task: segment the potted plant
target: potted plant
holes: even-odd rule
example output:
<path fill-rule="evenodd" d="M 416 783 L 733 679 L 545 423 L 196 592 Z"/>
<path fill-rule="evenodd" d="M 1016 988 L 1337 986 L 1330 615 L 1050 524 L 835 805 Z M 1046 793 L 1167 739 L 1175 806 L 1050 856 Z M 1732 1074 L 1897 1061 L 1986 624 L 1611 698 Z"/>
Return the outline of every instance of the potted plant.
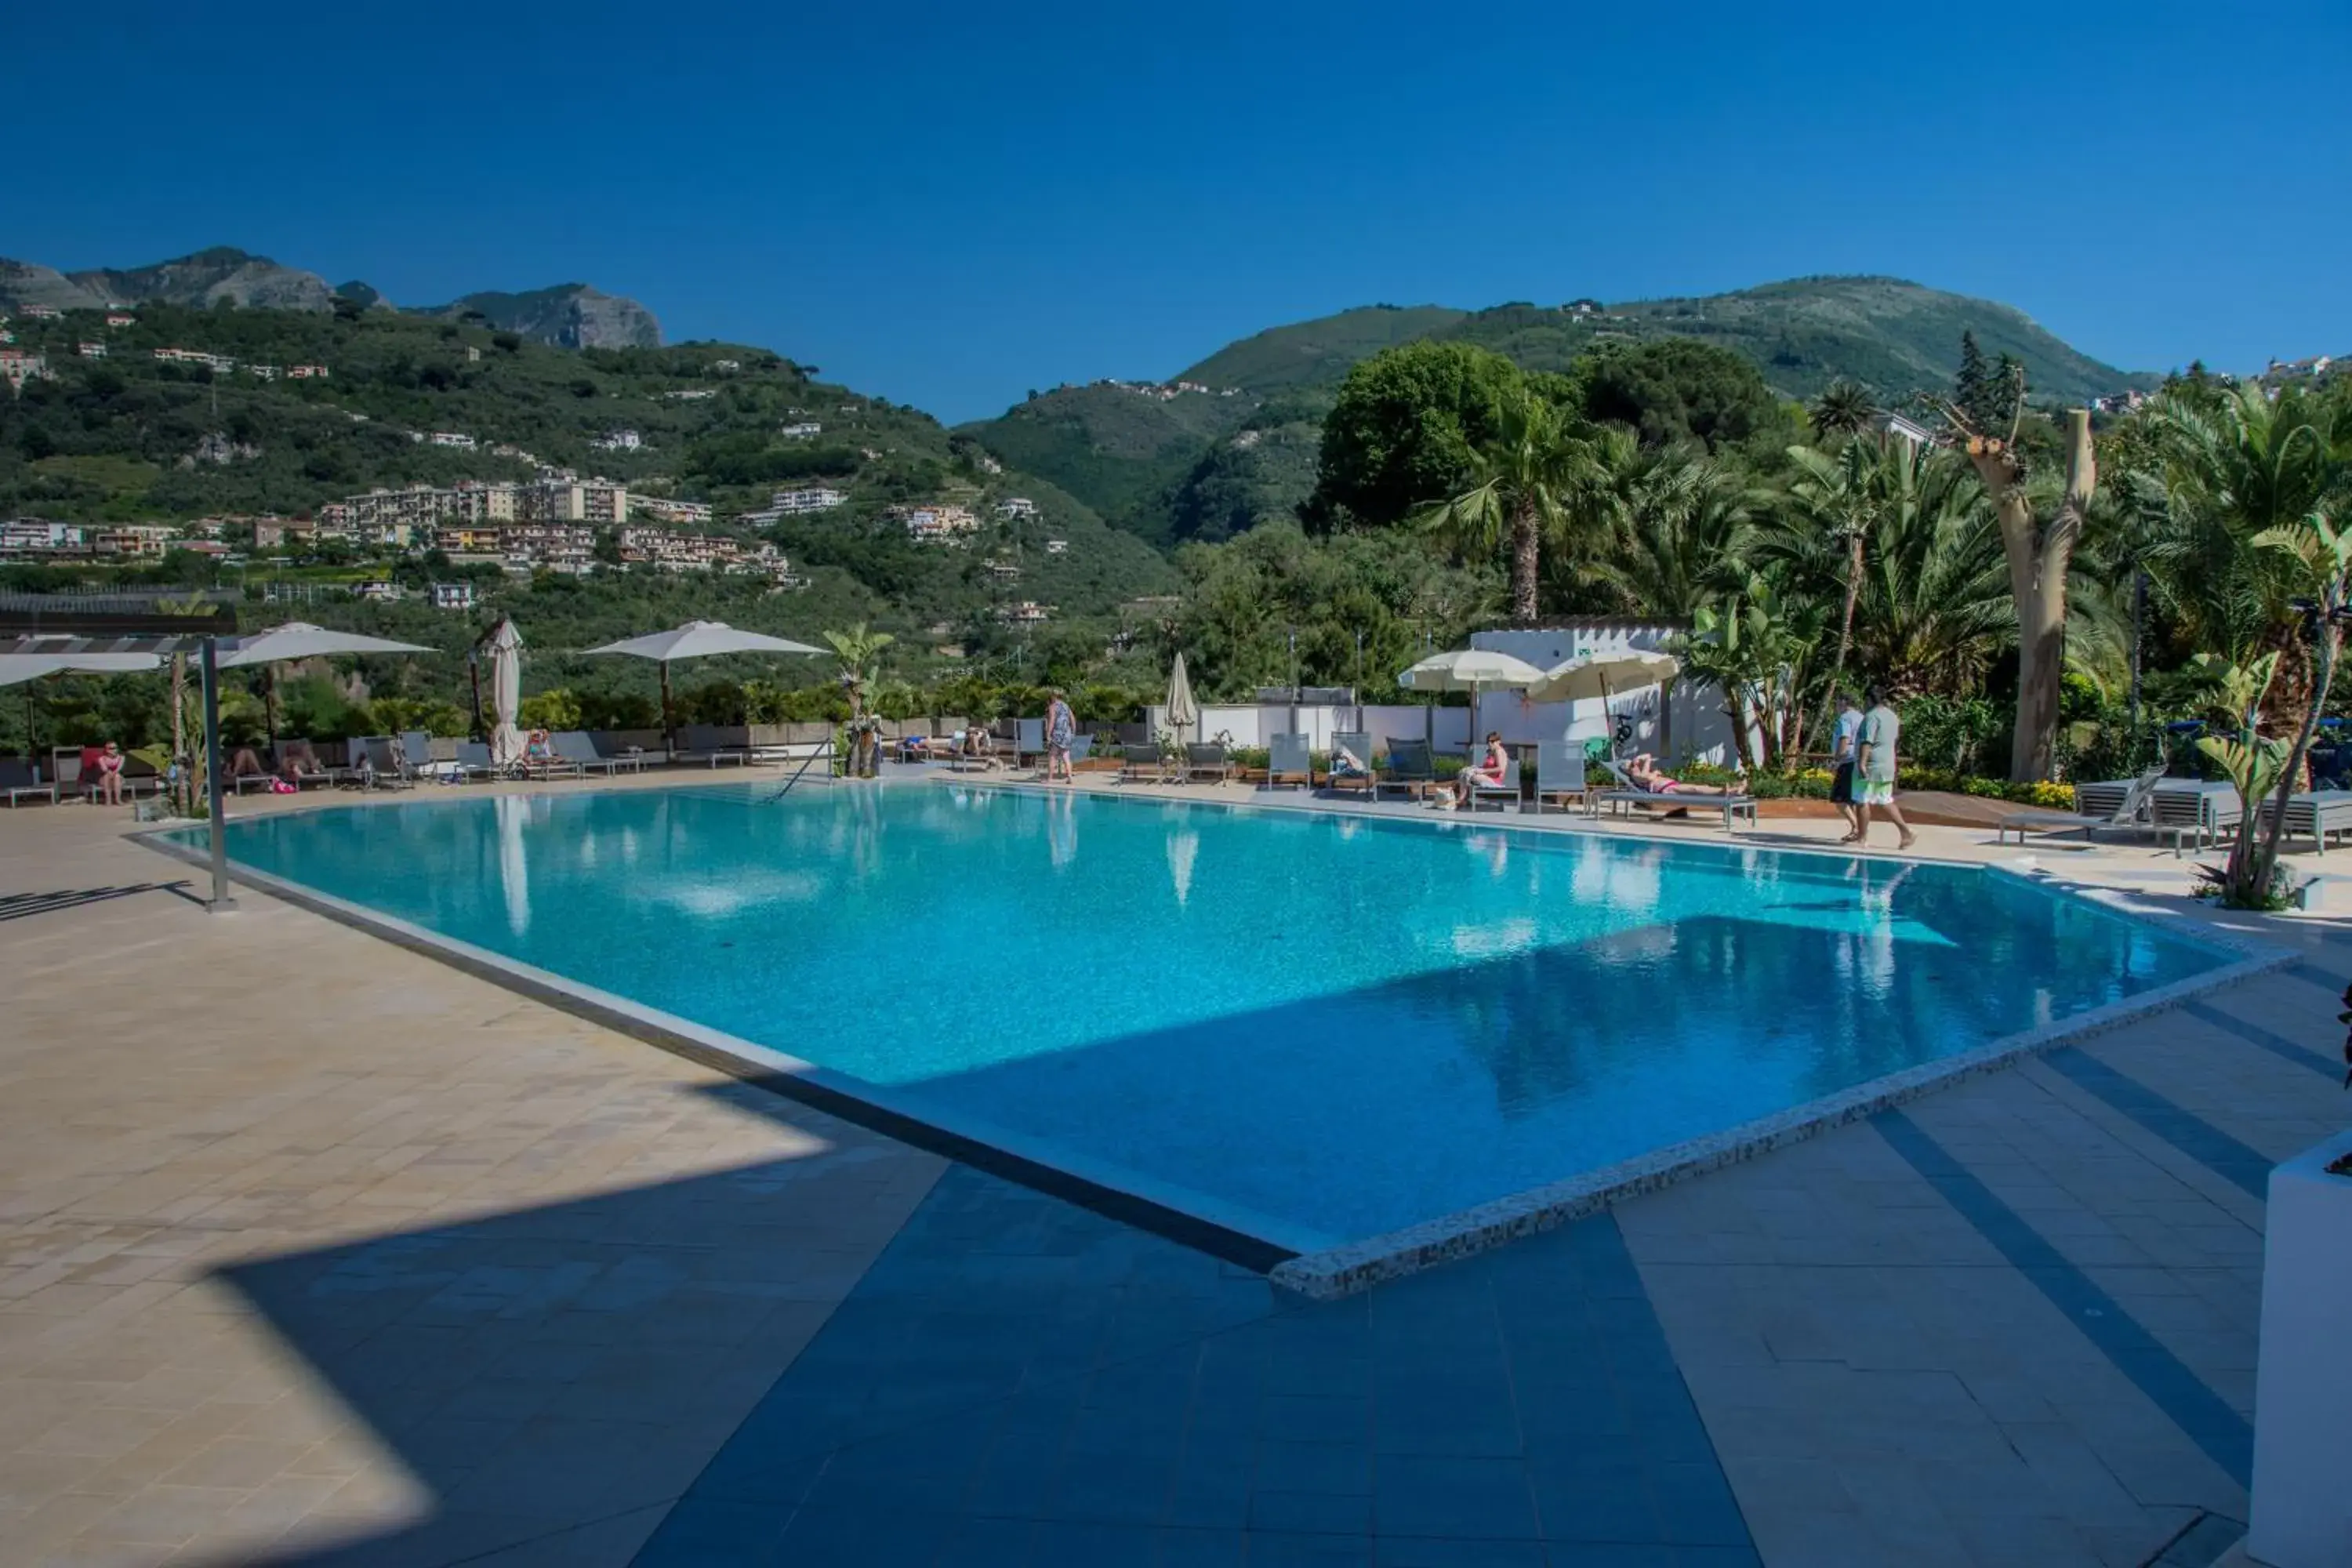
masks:
<path fill-rule="evenodd" d="M 2269 1178 L 2258 1363 L 2251 1523 L 2245 1549 L 2253 1561 L 2275 1568 L 2336 1568 L 2352 1555 L 2352 1361 L 2341 1353 L 2347 1312 L 2352 1312 L 2352 1128 L 2277 1165 Z M 2339 1021 L 2352 1026 L 2352 987 L 2347 987 Z M 2346 1060 L 2352 1068 L 2352 1036 L 2347 1036 Z"/>

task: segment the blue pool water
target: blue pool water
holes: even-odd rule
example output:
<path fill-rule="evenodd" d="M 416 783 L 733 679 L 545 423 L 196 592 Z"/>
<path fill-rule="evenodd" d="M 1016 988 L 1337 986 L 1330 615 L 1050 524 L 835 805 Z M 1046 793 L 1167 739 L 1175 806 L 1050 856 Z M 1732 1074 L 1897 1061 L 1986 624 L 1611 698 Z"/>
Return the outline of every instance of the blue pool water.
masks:
<path fill-rule="evenodd" d="M 779 803 L 753 786 L 446 799 L 233 823 L 230 853 L 243 864 L 845 1074 L 949 1126 L 992 1125 L 1085 1171 L 1126 1173 L 1284 1244 L 1302 1247 L 1370 1237 L 1716 1131 L 2222 965 L 2229 955 L 2083 901 L 1981 870 L 1736 847 L 948 786 L 806 790 Z"/>

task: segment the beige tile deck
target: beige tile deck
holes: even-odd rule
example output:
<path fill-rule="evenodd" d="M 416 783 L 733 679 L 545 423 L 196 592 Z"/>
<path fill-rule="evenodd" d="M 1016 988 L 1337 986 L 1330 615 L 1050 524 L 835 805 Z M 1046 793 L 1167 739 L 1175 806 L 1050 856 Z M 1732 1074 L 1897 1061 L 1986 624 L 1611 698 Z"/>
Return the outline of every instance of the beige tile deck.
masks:
<path fill-rule="evenodd" d="M 389 1560 L 433 1562 L 535 1542 L 563 1563 L 622 1562 L 929 1188 L 940 1163 L 256 894 L 217 918 L 169 890 L 150 890 L 0 921 L 0 1559 L 11 1563 L 217 1562 L 383 1536 Z M 122 816 L 78 806 L 0 813 L 0 898 L 195 879 L 184 867 L 121 838 Z M 368 1309 L 385 1280 L 409 1287 L 446 1273 L 425 1310 L 381 1322 Z M 467 1222 L 502 1226 L 494 1247 L 464 1240 Z"/>

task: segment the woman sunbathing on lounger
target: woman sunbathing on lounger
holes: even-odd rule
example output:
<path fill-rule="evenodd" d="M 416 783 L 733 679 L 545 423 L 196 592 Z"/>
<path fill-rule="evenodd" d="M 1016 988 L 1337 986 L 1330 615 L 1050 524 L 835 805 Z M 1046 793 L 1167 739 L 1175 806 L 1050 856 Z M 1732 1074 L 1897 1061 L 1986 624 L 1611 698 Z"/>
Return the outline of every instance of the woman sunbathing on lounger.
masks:
<path fill-rule="evenodd" d="M 1656 768 L 1654 755 L 1648 753 L 1638 753 L 1623 764 L 1626 776 L 1637 788 L 1651 793 L 1692 795 L 1726 796 L 1735 792 L 1726 786 L 1687 783 L 1675 779 Z"/>

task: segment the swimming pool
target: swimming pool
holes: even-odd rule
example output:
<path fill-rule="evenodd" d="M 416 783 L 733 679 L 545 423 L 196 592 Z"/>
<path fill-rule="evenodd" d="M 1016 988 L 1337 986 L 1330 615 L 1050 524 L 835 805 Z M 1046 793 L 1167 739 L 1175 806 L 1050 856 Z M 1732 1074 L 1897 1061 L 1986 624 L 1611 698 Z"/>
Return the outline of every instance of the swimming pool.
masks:
<path fill-rule="evenodd" d="M 879 1103 L 1303 1253 L 1363 1240 L 1722 1130 L 2224 967 L 2236 955 L 2014 877 L 1971 868 L 1694 843 L 950 785 L 807 789 L 775 802 L 772 784 L 462 797 L 232 822 L 229 851 L 240 865 L 819 1067 Z"/>

